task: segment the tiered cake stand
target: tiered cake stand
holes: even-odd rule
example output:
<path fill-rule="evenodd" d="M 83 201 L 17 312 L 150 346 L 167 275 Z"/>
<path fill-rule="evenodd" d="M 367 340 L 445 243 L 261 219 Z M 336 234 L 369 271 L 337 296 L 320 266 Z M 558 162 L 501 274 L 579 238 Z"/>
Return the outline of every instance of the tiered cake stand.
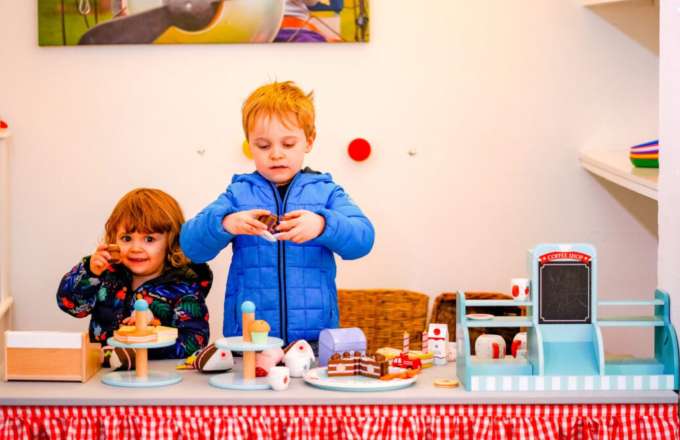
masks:
<path fill-rule="evenodd" d="M 182 379 L 180 375 L 174 372 L 160 372 L 148 371 L 148 348 L 160 348 L 174 345 L 176 339 L 170 339 L 161 341 L 144 343 L 124 343 L 117 340 L 112 337 L 107 340 L 108 345 L 120 348 L 131 348 L 136 350 L 136 359 L 135 361 L 136 367 L 135 371 L 119 371 L 109 373 L 103 376 L 102 382 L 108 385 L 123 387 L 136 387 L 140 388 L 164 386 L 179 383 Z"/>
<path fill-rule="evenodd" d="M 241 375 L 237 375 L 235 371 L 215 376 L 209 379 L 209 383 L 214 386 L 220 388 L 242 390 L 261 390 L 271 388 L 266 378 L 257 378 L 255 373 L 255 352 L 280 347 L 283 345 L 283 340 L 278 338 L 268 337 L 265 343 L 253 343 L 251 340 L 251 325 L 255 319 L 255 304 L 250 301 L 246 301 L 241 304 L 242 318 L 242 336 L 238 336 L 222 338 L 216 341 L 215 345 L 220 348 L 232 351 L 238 351 L 243 352 L 243 370 Z"/>
<path fill-rule="evenodd" d="M 108 345 L 119 348 L 130 348 L 135 349 L 136 353 L 135 360 L 135 371 L 129 371 L 111 372 L 102 377 L 102 382 L 108 385 L 123 387 L 136 387 L 140 388 L 164 386 L 174 384 L 181 381 L 181 376 L 174 372 L 148 372 L 148 348 L 160 348 L 174 345 L 176 338 L 168 338 L 160 341 L 133 343 L 124 343 L 112 337 L 107 340 Z M 148 332 L 147 327 L 147 323 L 149 308 L 147 302 L 142 299 L 138 299 L 134 305 L 134 313 L 136 332 Z"/>
<path fill-rule="evenodd" d="M 266 343 L 262 344 L 256 344 L 244 341 L 243 337 L 239 336 L 218 339 L 215 343 L 218 348 L 226 349 L 232 351 L 239 351 L 244 353 L 243 371 L 226 373 L 214 376 L 209 379 L 209 383 L 217 388 L 244 390 L 261 390 L 270 388 L 266 377 L 259 378 L 255 377 L 255 370 L 254 357 L 256 352 L 283 346 L 283 340 L 278 338 L 268 337 Z M 249 363 L 247 359 L 253 357 L 253 362 Z"/>

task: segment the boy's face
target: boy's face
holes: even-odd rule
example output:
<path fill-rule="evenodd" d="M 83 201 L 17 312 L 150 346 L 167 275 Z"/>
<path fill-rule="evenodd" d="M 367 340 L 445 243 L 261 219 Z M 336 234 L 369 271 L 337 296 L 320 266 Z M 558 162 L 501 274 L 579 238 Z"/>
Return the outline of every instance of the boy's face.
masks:
<path fill-rule="evenodd" d="M 248 134 L 248 140 L 257 171 L 268 180 L 278 186 L 290 182 L 297 172 L 302 169 L 305 154 L 311 151 L 313 144 L 313 139 L 307 139 L 303 129 L 296 124 L 294 117 L 287 119 L 285 124 L 276 114 L 269 116 L 263 116 L 256 119 Z"/>

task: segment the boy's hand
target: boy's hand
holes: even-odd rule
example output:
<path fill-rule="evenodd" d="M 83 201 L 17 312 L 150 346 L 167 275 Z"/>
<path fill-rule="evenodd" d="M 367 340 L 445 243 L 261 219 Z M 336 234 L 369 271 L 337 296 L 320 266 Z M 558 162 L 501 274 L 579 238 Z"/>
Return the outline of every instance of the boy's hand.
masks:
<path fill-rule="evenodd" d="M 222 225 L 226 231 L 233 235 L 260 235 L 262 232 L 267 230 L 267 226 L 256 219 L 263 215 L 270 215 L 269 211 L 262 209 L 252 209 L 254 210 L 241 211 L 230 214 L 223 218 Z"/>
<path fill-rule="evenodd" d="M 283 216 L 283 221 L 280 222 L 277 229 L 281 233 L 276 236 L 278 240 L 288 240 L 300 244 L 318 237 L 323 231 L 325 227 L 325 217 L 306 210 L 296 210 L 288 213 Z"/>
<path fill-rule="evenodd" d="M 107 250 L 109 244 L 103 243 L 96 248 L 95 252 L 91 255 L 90 259 L 89 268 L 92 273 L 97 276 L 100 276 L 102 272 L 106 269 L 110 268 L 109 261 L 111 257 L 110 253 Z"/>

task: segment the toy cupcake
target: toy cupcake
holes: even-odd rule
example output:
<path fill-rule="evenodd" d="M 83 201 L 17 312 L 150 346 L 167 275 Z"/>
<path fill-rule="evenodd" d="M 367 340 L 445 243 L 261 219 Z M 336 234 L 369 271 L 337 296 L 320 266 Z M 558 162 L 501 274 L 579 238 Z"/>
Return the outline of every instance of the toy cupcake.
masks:
<path fill-rule="evenodd" d="M 251 337 L 252 343 L 257 344 L 265 344 L 267 341 L 268 334 L 270 330 L 270 326 L 266 321 L 262 320 L 255 320 L 250 326 Z"/>

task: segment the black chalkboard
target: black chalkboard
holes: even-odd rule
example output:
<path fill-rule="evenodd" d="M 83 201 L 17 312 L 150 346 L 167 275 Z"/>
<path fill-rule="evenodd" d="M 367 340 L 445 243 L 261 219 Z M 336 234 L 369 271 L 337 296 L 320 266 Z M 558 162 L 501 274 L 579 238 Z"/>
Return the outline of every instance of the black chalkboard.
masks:
<path fill-rule="evenodd" d="M 591 322 L 591 262 L 584 263 L 580 262 L 562 262 L 539 263 L 538 273 L 539 293 L 539 323 L 546 324 L 552 323 L 559 324 L 571 323 L 582 324 Z"/>

